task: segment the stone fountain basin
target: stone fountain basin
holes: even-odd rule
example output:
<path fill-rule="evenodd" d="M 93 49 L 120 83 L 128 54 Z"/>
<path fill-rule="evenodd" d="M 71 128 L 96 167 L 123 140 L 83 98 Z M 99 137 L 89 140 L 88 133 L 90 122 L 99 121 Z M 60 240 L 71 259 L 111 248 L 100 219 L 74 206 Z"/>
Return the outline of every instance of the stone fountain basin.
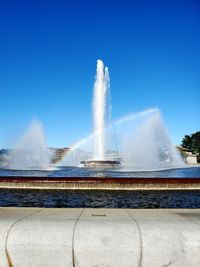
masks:
<path fill-rule="evenodd" d="M 82 167 L 97 168 L 101 167 L 99 168 L 107 168 L 120 167 L 121 165 L 122 164 L 118 161 L 112 160 L 92 160 L 90 161 L 81 161 L 79 166 Z"/>

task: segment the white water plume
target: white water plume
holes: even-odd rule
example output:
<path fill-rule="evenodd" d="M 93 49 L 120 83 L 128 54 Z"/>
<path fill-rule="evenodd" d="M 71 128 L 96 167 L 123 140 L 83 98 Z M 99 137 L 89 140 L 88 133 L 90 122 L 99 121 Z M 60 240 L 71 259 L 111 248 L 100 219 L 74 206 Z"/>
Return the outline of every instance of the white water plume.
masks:
<path fill-rule="evenodd" d="M 48 170 L 50 167 L 50 154 L 46 145 L 45 135 L 44 132 L 43 127 L 41 123 L 37 121 L 33 121 L 28 129 L 24 135 L 9 155 L 8 168 L 13 169 L 17 169 L 24 170 L 29 169 Z"/>
<path fill-rule="evenodd" d="M 121 151 L 123 164 L 125 168 L 129 168 L 132 170 L 154 170 L 172 168 L 181 167 L 185 166 L 183 160 L 179 153 L 171 142 L 168 134 L 164 125 L 161 114 L 159 110 L 154 110 L 154 112 L 150 113 L 142 118 L 142 120 L 136 121 L 132 124 L 128 123 L 124 123 L 123 127 L 118 132 L 119 144 Z"/>
<path fill-rule="evenodd" d="M 179 153 L 171 142 L 169 136 L 163 123 L 162 117 L 158 109 L 149 109 L 141 112 L 129 114 L 110 124 L 106 129 L 106 135 L 112 136 L 112 142 L 108 142 L 106 145 L 106 150 L 107 158 L 121 161 L 122 170 L 137 171 L 142 171 L 163 169 L 183 167 L 184 163 Z M 92 159 L 93 151 L 93 145 L 95 138 L 95 132 L 87 137 L 81 140 L 71 147 L 70 151 L 66 156 L 61 165 L 78 165 L 81 160 L 88 160 Z"/>
<path fill-rule="evenodd" d="M 94 159 L 97 160 L 105 160 L 105 129 L 106 115 L 107 95 L 110 85 L 109 72 L 107 67 L 106 66 L 104 70 L 104 66 L 103 61 L 99 60 L 97 61 L 96 78 L 94 86 L 94 99 L 93 104 L 94 124 L 95 140 Z"/>

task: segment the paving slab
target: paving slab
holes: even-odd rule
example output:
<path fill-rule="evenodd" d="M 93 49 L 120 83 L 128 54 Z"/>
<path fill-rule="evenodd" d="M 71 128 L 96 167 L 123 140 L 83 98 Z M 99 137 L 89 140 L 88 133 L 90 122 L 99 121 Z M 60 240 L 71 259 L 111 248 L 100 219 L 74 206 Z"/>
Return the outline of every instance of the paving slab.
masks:
<path fill-rule="evenodd" d="M 46 267 L 61 266 L 73 266 L 72 259 L 72 245 L 74 225 L 81 213 L 83 209 L 42 209 L 41 211 L 15 224 L 9 234 L 7 245 L 11 261 L 13 266 L 26 267 L 33 267 L 42 266 Z"/>
<path fill-rule="evenodd" d="M 77 222 L 74 239 L 74 249 L 76 257 L 75 260 L 76 265 L 81 267 L 96 266 L 113 266 L 117 267 L 124 266 L 128 267 L 131 266 L 139 266 L 140 262 L 140 237 L 137 225 L 125 210 L 114 209 L 86 209 L 83 213 L 78 222 Z"/>
<path fill-rule="evenodd" d="M 20 220 L 38 211 L 40 209 L 36 208 L 31 209 L 29 208 L 0 208 L 0 267 L 7 267 L 8 265 L 8 259 L 6 253 L 6 242 L 8 235 L 9 231 L 14 224 Z"/>
<path fill-rule="evenodd" d="M 193 210 L 195 209 L 191 210 L 186 209 L 182 210 L 181 209 L 179 210 L 177 209 L 173 212 L 177 215 L 184 217 L 186 219 L 191 220 L 196 223 L 200 225 L 200 210 Z"/>
<path fill-rule="evenodd" d="M 187 218 L 191 213 L 193 217 L 194 215 L 199 216 L 199 211 L 191 210 L 186 212 L 183 210 L 131 210 L 127 211 L 133 216 L 138 223 L 140 230 L 142 238 L 142 255 L 141 266 L 155 267 L 166 266 L 174 266 L 178 267 L 189 266 L 200 266 L 200 225 L 191 220 Z"/>

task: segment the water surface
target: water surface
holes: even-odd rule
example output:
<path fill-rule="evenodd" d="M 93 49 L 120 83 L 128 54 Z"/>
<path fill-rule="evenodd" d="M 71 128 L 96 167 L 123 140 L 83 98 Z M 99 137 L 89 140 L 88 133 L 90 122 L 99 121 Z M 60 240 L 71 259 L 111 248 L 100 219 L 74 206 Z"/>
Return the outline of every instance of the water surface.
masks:
<path fill-rule="evenodd" d="M 68 167 L 57 167 L 54 169 L 45 171 L 35 170 L 6 170 L 0 169 L 0 176 L 27 176 L 50 177 L 153 177 L 164 178 L 171 177 L 175 178 L 200 177 L 200 166 L 195 167 L 188 167 L 184 168 L 172 169 L 156 171 L 134 171 L 124 170 L 123 168 L 115 169 L 96 169 L 90 168 Z"/>
<path fill-rule="evenodd" d="M 52 207 L 61 208 L 131 208 L 200 208 L 200 191 L 196 190 L 197 191 L 90 191 L 86 190 L 82 191 L 74 190 L 25 190 L 3 189 L 0 189 L 0 207 L 6 207 L 10 206 L 19 207 L 39 207 L 54 208 Z"/>

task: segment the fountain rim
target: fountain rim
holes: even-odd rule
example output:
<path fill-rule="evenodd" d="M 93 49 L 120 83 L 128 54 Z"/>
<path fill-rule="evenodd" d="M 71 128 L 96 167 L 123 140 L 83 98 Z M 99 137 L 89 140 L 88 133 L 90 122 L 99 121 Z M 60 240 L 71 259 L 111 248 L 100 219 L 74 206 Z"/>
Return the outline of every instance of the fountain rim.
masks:
<path fill-rule="evenodd" d="M 99 167 L 104 168 L 111 168 L 109 167 L 113 168 L 120 167 L 121 165 L 120 161 L 114 160 L 87 160 L 85 161 L 81 161 L 79 165 L 79 167 L 84 167 L 95 168 Z"/>

